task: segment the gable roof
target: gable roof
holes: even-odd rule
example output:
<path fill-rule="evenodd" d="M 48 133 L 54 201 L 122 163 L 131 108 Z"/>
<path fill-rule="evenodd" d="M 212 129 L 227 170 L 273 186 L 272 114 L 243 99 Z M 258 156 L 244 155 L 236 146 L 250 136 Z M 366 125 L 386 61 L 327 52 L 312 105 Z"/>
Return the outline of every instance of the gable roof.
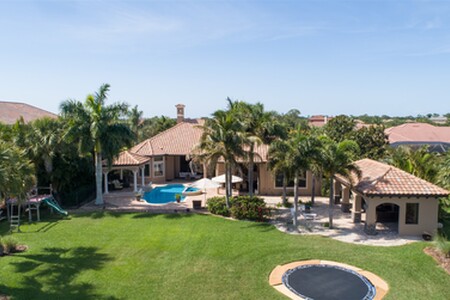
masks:
<path fill-rule="evenodd" d="M 450 192 L 433 184 L 408 173 L 393 166 L 369 159 L 363 159 L 355 162 L 355 164 L 361 171 L 361 179 L 357 178 L 356 174 L 352 174 L 354 185 L 354 189 L 359 193 L 370 196 L 435 196 L 437 197 L 450 195 Z M 339 181 L 349 185 L 349 182 L 341 176 L 335 176 Z"/>
<path fill-rule="evenodd" d="M 129 151 L 122 151 L 118 156 L 118 157 L 113 160 L 112 165 L 117 166 L 139 166 L 144 164 L 151 160 L 149 157 L 143 156 L 138 154 L 132 153 Z M 102 162 L 105 166 L 106 161 Z"/>
<path fill-rule="evenodd" d="M 440 126 L 434 126 L 430 124 L 424 123 L 408 123 L 386 129 L 385 132 L 389 139 L 390 144 L 411 142 L 412 143 L 416 142 L 429 143 L 450 143 L 450 127 Z"/>
<path fill-rule="evenodd" d="M 22 117 L 23 117 L 25 124 L 38 119 L 46 117 L 53 118 L 57 118 L 57 115 L 47 111 L 25 103 L 16 102 L 0 101 L 0 122 L 7 124 L 13 124 Z"/>
<path fill-rule="evenodd" d="M 190 153 L 192 149 L 199 141 L 203 131 L 198 126 L 203 124 L 203 120 L 193 120 L 195 121 L 181 122 L 170 128 L 140 143 L 129 150 L 130 152 L 145 156 L 168 155 L 185 155 Z"/>

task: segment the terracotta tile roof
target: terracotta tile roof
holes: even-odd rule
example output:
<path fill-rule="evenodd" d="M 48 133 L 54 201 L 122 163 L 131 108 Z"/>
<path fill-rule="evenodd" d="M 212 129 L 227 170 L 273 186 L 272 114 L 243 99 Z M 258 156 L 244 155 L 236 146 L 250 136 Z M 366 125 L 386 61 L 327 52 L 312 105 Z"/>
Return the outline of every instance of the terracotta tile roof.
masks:
<path fill-rule="evenodd" d="M 308 120 L 308 124 L 311 126 L 319 127 L 323 127 L 326 124 L 333 118 L 331 117 L 320 115 L 314 115 L 316 116 L 311 116 Z"/>
<path fill-rule="evenodd" d="M 158 134 L 151 138 L 146 140 L 131 148 L 130 152 L 146 156 L 165 155 L 185 155 L 190 153 L 192 149 L 199 141 L 202 134 L 202 129 L 196 126 L 203 124 L 203 120 L 194 120 L 196 121 L 183 122 L 179 123 L 172 127 Z"/>
<path fill-rule="evenodd" d="M 139 166 L 144 164 L 151 160 L 151 158 L 130 152 L 131 151 L 122 151 L 118 156 L 118 157 L 114 159 L 112 165 L 117 166 Z M 105 161 L 102 163 L 104 164 L 107 162 Z"/>
<path fill-rule="evenodd" d="M 434 126 L 430 124 L 424 123 L 408 123 L 386 129 L 385 132 L 389 139 L 390 144 L 401 143 L 415 142 L 430 143 L 450 143 L 450 127 L 440 126 Z"/>
<path fill-rule="evenodd" d="M 26 123 L 30 122 L 43 117 L 55 118 L 59 117 L 57 115 L 52 113 L 25 103 L 14 102 L 0 101 L 0 122 L 7 124 L 13 124 L 22 117 Z"/>
<path fill-rule="evenodd" d="M 376 195 L 384 196 L 389 195 L 396 196 L 446 196 L 450 194 L 450 192 L 433 184 L 412 175 L 395 167 L 369 159 L 363 159 L 356 162 L 355 163 L 361 171 L 361 179 L 358 180 L 357 176 L 353 174 L 354 188 L 363 195 L 378 196 Z M 348 184 L 350 183 L 348 181 L 340 176 L 336 176 L 339 181 Z"/>

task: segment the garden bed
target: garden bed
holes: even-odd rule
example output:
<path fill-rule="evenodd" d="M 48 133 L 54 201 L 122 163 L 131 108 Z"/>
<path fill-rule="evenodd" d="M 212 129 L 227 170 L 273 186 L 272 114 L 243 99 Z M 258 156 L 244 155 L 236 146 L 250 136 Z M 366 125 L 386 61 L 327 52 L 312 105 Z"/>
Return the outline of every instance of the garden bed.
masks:
<path fill-rule="evenodd" d="M 445 257 L 445 254 L 433 247 L 426 247 L 424 250 L 424 252 L 434 258 L 434 259 L 450 276 L 450 258 Z"/>

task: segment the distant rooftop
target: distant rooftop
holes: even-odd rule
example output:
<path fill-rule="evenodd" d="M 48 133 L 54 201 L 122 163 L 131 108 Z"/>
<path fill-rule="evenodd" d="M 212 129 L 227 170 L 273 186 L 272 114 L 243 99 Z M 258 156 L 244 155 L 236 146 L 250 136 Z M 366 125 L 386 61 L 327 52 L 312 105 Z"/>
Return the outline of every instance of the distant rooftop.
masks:
<path fill-rule="evenodd" d="M 425 123 L 407 123 L 386 129 L 385 132 L 389 139 L 389 143 L 393 146 L 406 145 L 433 145 L 441 149 L 436 149 L 436 151 L 445 151 L 445 149 L 450 148 L 450 127 L 446 126 L 435 126 Z"/>
<path fill-rule="evenodd" d="M 59 117 L 55 114 L 47 111 L 25 103 L 5 101 L 0 101 L 0 122 L 7 124 L 13 124 L 22 117 L 26 123 L 45 117 L 54 118 Z"/>

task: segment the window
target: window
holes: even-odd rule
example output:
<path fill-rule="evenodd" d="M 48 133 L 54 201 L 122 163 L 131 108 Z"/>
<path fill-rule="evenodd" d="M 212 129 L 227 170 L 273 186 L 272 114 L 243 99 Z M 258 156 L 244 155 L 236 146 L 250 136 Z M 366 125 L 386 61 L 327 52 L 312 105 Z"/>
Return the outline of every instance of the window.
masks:
<path fill-rule="evenodd" d="M 154 177 L 160 177 L 164 176 L 165 163 L 164 162 L 164 157 L 160 156 L 158 157 L 154 157 L 153 162 L 153 171 Z"/>
<path fill-rule="evenodd" d="M 150 164 L 146 164 L 145 167 L 144 172 L 144 176 L 148 177 L 149 175 L 150 177 Z"/>
<path fill-rule="evenodd" d="M 406 212 L 405 223 L 408 224 L 418 224 L 419 207 L 419 203 L 407 203 L 406 206 Z"/>
<path fill-rule="evenodd" d="M 283 174 L 277 174 L 275 180 L 275 187 L 278 188 L 282 188 L 283 186 Z M 306 188 L 306 182 L 305 175 L 303 174 L 299 176 L 299 188 Z M 287 185 L 288 188 L 293 188 L 294 186 L 294 180 L 292 179 L 293 180 L 288 180 Z"/>

